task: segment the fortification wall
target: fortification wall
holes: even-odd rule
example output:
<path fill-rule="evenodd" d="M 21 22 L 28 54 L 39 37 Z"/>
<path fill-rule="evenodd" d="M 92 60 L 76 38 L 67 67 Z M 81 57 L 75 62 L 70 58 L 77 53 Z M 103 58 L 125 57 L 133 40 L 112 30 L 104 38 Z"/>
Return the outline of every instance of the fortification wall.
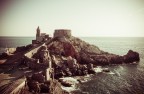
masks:
<path fill-rule="evenodd" d="M 56 29 L 54 33 L 54 37 L 64 37 L 68 38 L 71 37 L 71 30 L 67 29 Z"/>
<path fill-rule="evenodd" d="M 36 53 L 38 52 L 36 51 L 40 50 L 38 49 L 45 45 L 45 43 L 31 50 L 26 53 L 25 52 L 25 57 L 26 55 L 29 59 L 30 58 Z"/>

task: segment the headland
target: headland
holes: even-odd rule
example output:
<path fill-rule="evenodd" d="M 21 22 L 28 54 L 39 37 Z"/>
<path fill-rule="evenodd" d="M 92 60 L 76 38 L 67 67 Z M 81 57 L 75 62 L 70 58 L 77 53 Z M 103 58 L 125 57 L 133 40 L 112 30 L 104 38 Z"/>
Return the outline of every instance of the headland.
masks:
<path fill-rule="evenodd" d="M 79 80 L 75 81 L 71 81 L 63 79 L 65 77 L 83 76 L 89 74 L 95 74 L 95 72 L 94 68 L 100 65 L 102 66 L 115 64 L 113 65 L 120 64 L 136 63 L 140 62 L 139 53 L 131 50 L 129 50 L 127 54 L 122 56 L 106 52 L 101 50 L 96 46 L 90 44 L 84 41 L 71 35 L 71 30 L 67 29 L 55 29 L 53 37 L 51 37 L 47 34 L 45 33 L 41 33 L 39 26 L 36 30 L 36 39 L 32 40 L 32 44 L 29 44 L 25 46 L 19 47 L 15 49 L 11 50 L 8 49 L 6 52 L 1 55 L 1 60 L 4 60 L 3 61 L 0 66 L 1 68 L 1 77 L 0 92 L 3 94 L 13 93 L 20 94 L 21 91 L 25 94 L 38 93 L 45 93 L 62 94 L 66 94 L 70 93 L 64 90 L 63 90 L 62 86 L 69 87 L 79 82 L 82 82 Z M 110 70 L 106 69 L 103 71 L 107 72 Z M 4 80 L 8 78 L 8 81 Z M 7 75 L 9 74 L 10 76 Z"/>

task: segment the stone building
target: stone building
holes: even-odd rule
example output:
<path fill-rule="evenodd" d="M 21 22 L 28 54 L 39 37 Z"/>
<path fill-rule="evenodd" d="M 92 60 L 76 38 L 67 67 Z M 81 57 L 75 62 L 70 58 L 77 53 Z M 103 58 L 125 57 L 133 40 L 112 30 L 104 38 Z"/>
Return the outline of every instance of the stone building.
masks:
<path fill-rule="evenodd" d="M 70 38 L 71 36 L 71 30 L 67 29 L 56 29 L 53 36 L 56 37 L 63 37 Z"/>
<path fill-rule="evenodd" d="M 32 44 L 43 42 L 47 41 L 47 40 L 51 39 L 48 34 L 44 33 L 41 33 L 39 26 L 38 27 L 36 30 L 36 40 L 32 40 Z"/>

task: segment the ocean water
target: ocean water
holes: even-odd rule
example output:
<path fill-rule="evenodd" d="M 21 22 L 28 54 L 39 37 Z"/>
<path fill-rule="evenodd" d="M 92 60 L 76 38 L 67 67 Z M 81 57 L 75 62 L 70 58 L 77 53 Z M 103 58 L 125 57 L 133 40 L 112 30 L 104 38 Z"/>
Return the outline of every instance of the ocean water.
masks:
<path fill-rule="evenodd" d="M 110 66 L 105 66 L 105 67 L 110 69 L 111 73 L 104 73 L 102 72 L 97 74 L 90 77 L 91 79 L 90 81 L 80 84 L 78 87 L 81 91 L 86 92 L 89 94 L 144 94 L 144 42 L 144 38 L 88 38 L 84 37 L 86 38 L 80 38 L 90 43 L 91 44 L 97 45 L 99 48 L 105 51 L 110 52 L 116 54 L 123 55 L 127 53 L 129 49 L 139 52 L 140 56 L 140 60 L 139 64 L 129 64 Z"/>
<path fill-rule="evenodd" d="M 36 39 L 33 37 L 0 37 L 0 55 L 5 49 L 6 48 L 15 48 L 19 46 L 26 46 L 27 44 L 31 44 L 32 42 L 32 40 Z"/>
<path fill-rule="evenodd" d="M 6 47 L 11 48 L 20 46 L 24 46 L 28 44 L 31 44 L 33 39 L 36 39 L 33 37 L 0 37 L 0 48 L 5 48 Z"/>
<path fill-rule="evenodd" d="M 88 94 L 144 94 L 144 42 L 144 38 L 111 38 L 93 37 L 82 37 L 81 39 L 92 44 L 97 46 L 102 50 L 112 53 L 120 55 L 123 55 L 127 53 L 129 49 L 139 52 L 140 56 L 140 60 L 139 64 L 129 64 L 105 66 L 103 67 L 109 68 L 111 72 L 109 73 L 99 72 L 94 75 L 90 75 L 89 78 L 91 80 L 89 80 L 78 85 L 77 86 L 77 87 L 80 91 L 85 92 Z M 33 37 L 0 37 L 0 47 L 1 49 L 7 46 L 8 47 L 12 47 L 23 46 L 31 43 L 31 40 L 35 38 Z"/>

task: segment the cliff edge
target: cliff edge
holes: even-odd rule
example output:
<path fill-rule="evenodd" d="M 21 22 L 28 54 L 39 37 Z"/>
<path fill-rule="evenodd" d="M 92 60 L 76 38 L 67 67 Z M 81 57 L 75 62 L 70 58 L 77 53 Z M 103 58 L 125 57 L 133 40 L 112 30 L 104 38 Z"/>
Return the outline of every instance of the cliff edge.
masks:
<path fill-rule="evenodd" d="M 60 30 L 56 30 L 54 34 L 54 36 L 55 40 L 51 43 L 47 45 L 50 52 L 50 54 L 54 54 L 61 55 L 66 57 L 70 56 L 76 59 L 79 63 L 84 64 L 93 63 L 91 64 L 99 65 L 103 65 L 116 64 L 129 63 L 138 62 L 140 60 L 139 55 L 139 53 L 131 50 L 129 50 L 127 54 L 122 56 L 110 53 L 100 50 L 100 48 L 94 45 L 88 43 L 84 41 L 79 38 L 72 36 L 71 35 L 69 29 L 68 31 Z"/>

